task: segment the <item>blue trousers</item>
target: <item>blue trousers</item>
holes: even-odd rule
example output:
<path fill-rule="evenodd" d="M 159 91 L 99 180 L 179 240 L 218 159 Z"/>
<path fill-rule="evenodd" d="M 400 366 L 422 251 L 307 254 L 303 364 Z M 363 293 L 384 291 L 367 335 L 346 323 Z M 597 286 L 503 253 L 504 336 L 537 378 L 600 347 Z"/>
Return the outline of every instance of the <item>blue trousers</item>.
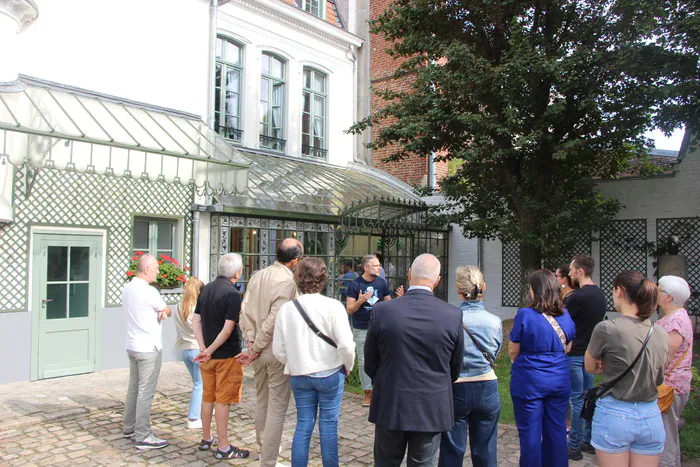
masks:
<path fill-rule="evenodd" d="M 297 408 L 297 424 L 292 445 L 292 467 L 305 467 L 308 463 L 309 447 L 316 420 L 317 414 L 319 419 L 319 432 L 322 462 L 324 467 L 338 467 L 338 438 L 337 429 L 344 388 L 345 372 L 341 370 L 327 377 L 314 378 L 307 376 L 291 376 L 291 384 Z"/>
<path fill-rule="evenodd" d="M 198 362 L 194 362 L 194 358 L 199 354 L 199 350 L 182 350 L 182 358 L 192 378 L 193 382 L 188 414 L 188 418 L 191 420 L 196 420 L 201 418 L 201 407 L 203 392 L 203 383 L 200 370 L 200 365 Z"/>
<path fill-rule="evenodd" d="M 520 439 L 520 467 L 568 467 L 568 453 L 566 437 L 566 408 L 568 404 L 568 394 L 554 394 L 538 398 L 522 398 L 512 395 L 515 417 Z"/>
<path fill-rule="evenodd" d="M 443 433 L 441 439 L 438 467 L 447 467 L 462 466 L 468 438 L 470 446 L 472 465 L 476 467 L 497 467 L 497 443 L 498 421 L 500 413 L 501 403 L 498 391 L 498 383 L 496 379 L 489 381 L 467 382 L 453 384 L 453 393 L 455 420 L 455 426 L 451 431 Z"/>
<path fill-rule="evenodd" d="M 570 370 L 570 376 L 572 388 L 572 393 L 570 397 L 571 415 L 571 428 L 568 441 L 569 445 L 572 449 L 577 449 L 581 447 L 582 442 L 590 443 L 591 437 L 591 422 L 583 420 L 580 415 L 583 405 L 583 398 L 586 391 L 594 386 L 594 375 L 587 372 L 584 367 L 584 356 L 569 356 Z"/>

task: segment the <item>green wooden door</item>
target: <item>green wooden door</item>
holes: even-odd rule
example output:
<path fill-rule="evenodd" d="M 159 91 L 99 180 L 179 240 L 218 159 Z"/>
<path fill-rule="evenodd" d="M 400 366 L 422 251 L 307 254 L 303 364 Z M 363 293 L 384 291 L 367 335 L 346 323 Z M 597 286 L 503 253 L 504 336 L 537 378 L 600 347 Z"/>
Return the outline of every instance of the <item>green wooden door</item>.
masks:
<path fill-rule="evenodd" d="M 34 234 L 33 285 L 34 343 L 32 380 L 91 372 L 96 369 L 97 343 L 97 312 L 102 286 L 102 237 L 93 235 L 42 234 Z"/>

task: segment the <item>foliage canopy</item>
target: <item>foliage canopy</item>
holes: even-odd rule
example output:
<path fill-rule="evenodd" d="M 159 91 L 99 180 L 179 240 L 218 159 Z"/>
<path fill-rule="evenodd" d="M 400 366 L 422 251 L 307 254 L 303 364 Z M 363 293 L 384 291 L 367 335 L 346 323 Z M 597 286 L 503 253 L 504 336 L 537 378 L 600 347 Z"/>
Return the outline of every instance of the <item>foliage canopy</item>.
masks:
<path fill-rule="evenodd" d="M 570 252 L 578 232 L 597 232 L 621 208 L 615 199 L 605 199 L 595 191 L 596 180 L 614 178 L 631 169 L 630 160 L 644 161 L 652 143 L 641 135 L 655 126 L 668 132 L 684 123 L 698 122 L 698 7 L 695 1 L 639 0 L 396 0 L 372 25 L 373 32 L 384 36 L 392 43 L 389 53 L 399 60 L 394 79 L 408 79 L 409 91 L 375 90 L 387 105 L 350 128 L 354 133 L 381 122 L 371 148 L 390 146 L 396 149 L 387 160 L 401 160 L 410 154 L 435 155 L 437 160 L 460 160 L 455 173 L 444 179 L 440 186 L 447 203 L 442 206 L 445 220 L 459 224 L 467 236 L 521 242 L 521 262 L 527 270 Z M 634 164 L 642 176 L 654 172 L 652 164 Z"/>

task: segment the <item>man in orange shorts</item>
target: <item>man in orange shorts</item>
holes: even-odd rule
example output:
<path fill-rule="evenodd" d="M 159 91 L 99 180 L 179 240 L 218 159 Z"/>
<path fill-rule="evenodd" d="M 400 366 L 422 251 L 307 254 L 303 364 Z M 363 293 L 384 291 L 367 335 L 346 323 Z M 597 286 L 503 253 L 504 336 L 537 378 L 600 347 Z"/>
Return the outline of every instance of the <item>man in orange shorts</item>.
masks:
<path fill-rule="evenodd" d="M 234 285 L 242 274 L 242 257 L 234 253 L 228 253 L 221 258 L 218 265 L 218 277 L 204 287 L 199 297 L 193 318 L 193 327 L 201 352 L 194 360 L 199 362 L 203 384 L 202 413 L 203 437 L 198 450 L 207 451 L 217 442 L 211 432 L 211 425 L 213 410 L 216 404 L 216 420 L 218 436 L 218 445 L 215 455 L 217 459 L 248 458 L 249 451 L 235 447 L 229 443 L 228 436 L 229 404 L 238 404 L 241 399 L 243 376 L 243 368 L 234 357 L 241 352 L 241 335 L 238 324 L 241 307 L 241 297 Z"/>

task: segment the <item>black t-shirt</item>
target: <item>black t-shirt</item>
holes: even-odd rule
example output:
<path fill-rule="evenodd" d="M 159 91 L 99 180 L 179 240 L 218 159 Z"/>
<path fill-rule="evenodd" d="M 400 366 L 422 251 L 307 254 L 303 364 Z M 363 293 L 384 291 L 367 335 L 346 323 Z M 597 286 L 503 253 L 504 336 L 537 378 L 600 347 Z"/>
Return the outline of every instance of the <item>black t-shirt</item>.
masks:
<path fill-rule="evenodd" d="M 576 326 L 576 336 L 573 342 L 569 356 L 583 356 L 587 348 L 595 326 L 604 319 L 607 308 L 606 297 L 600 288 L 594 285 L 586 285 L 576 290 L 575 290 L 565 299 L 564 303 L 570 315 Z"/>
<path fill-rule="evenodd" d="M 380 277 L 376 277 L 370 282 L 366 281 L 361 275 L 351 282 L 346 291 L 346 296 L 357 300 L 361 294 L 367 293 L 369 291 L 373 291 L 373 295 L 370 299 L 363 303 L 355 313 L 351 315 L 352 327 L 356 329 L 368 329 L 370 319 L 373 305 L 384 300 L 384 297 L 390 295 L 390 291 L 385 280 Z"/>
<path fill-rule="evenodd" d="M 194 313 L 201 315 L 202 328 L 204 340 L 207 346 L 211 345 L 223 328 L 226 320 L 234 321 L 235 327 L 229 338 L 212 354 L 212 359 L 226 359 L 234 356 L 241 352 L 241 335 L 239 327 L 239 318 L 241 307 L 241 295 L 231 281 L 220 275 L 219 277 L 205 286 L 200 295 Z"/>

